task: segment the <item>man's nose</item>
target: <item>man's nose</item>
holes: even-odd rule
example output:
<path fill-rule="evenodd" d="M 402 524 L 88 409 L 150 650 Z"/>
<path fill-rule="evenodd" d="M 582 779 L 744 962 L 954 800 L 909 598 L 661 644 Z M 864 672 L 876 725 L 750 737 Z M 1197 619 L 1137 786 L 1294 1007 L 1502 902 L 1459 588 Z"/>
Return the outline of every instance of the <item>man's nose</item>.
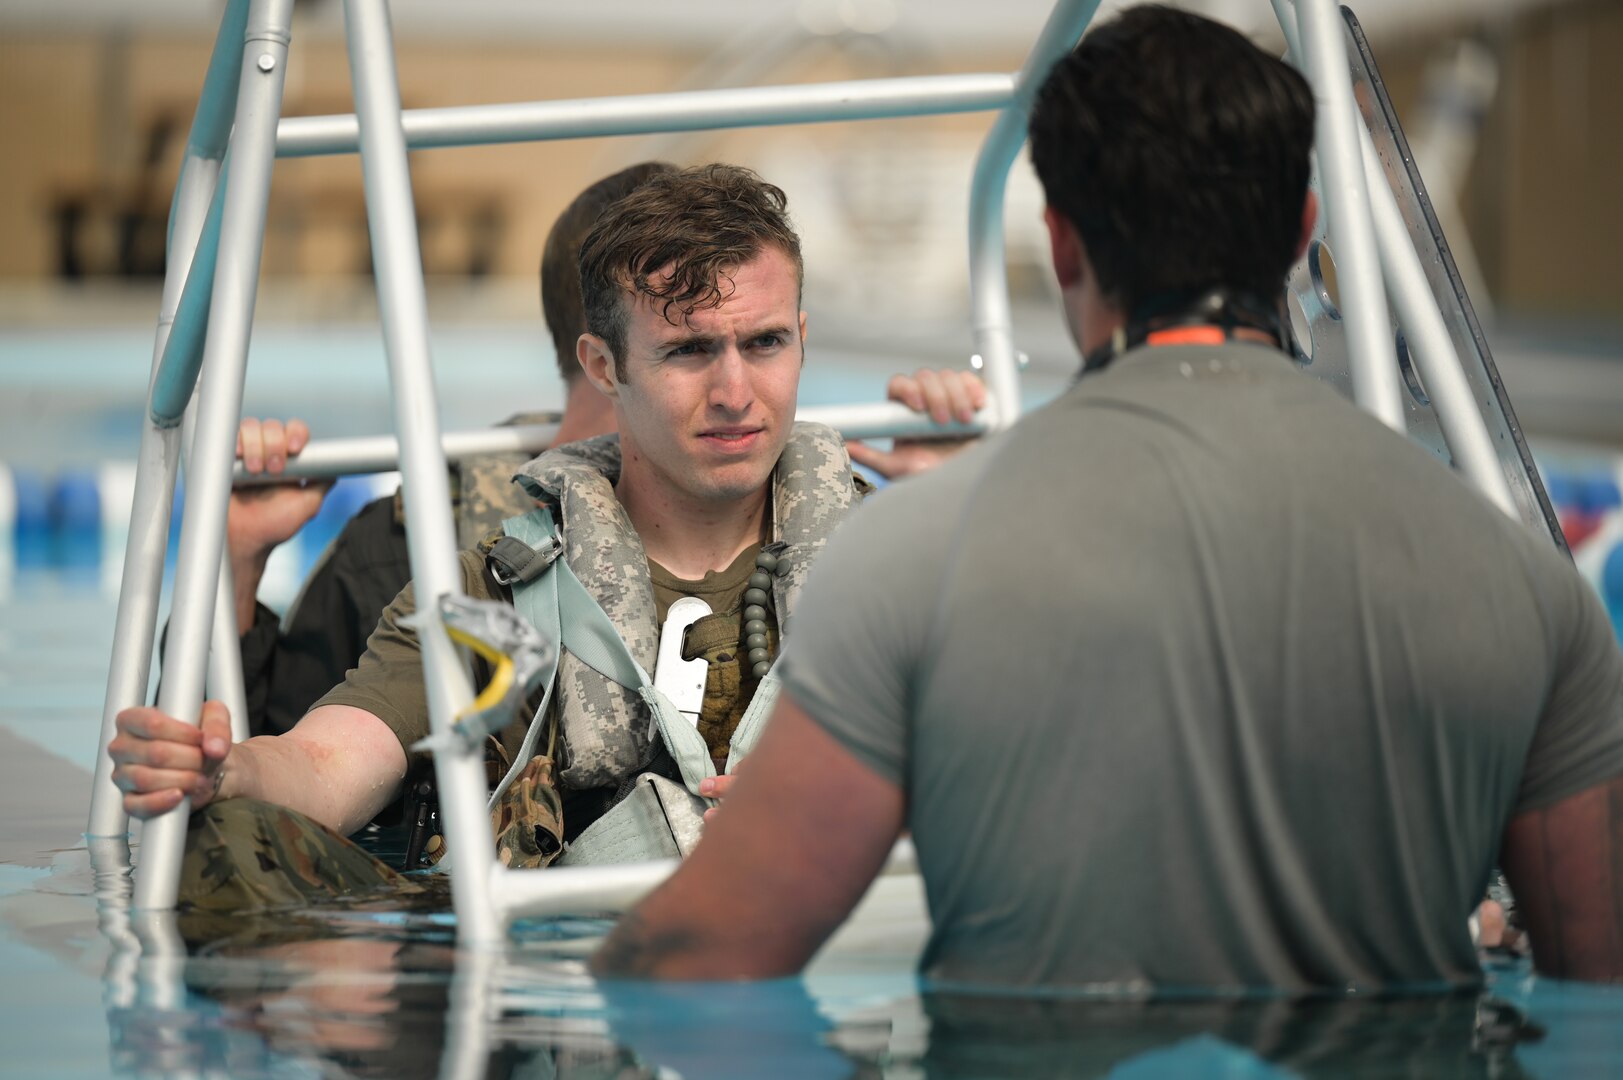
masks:
<path fill-rule="evenodd" d="M 729 343 L 717 357 L 712 367 L 713 376 L 709 402 L 712 407 L 734 414 L 743 414 L 753 402 L 753 390 L 750 380 L 747 362 L 735 344 Z"/>

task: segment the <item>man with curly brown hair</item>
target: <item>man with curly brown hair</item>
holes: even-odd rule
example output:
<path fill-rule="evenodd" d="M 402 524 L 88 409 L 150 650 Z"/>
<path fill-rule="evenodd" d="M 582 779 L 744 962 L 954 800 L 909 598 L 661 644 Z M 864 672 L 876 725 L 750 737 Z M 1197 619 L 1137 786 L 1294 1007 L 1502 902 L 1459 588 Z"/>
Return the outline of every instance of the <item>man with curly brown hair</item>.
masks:
<path fill-rule="evenodd" d="M 518 479 L 543 510 L 571 580 L 577 578 L 642 670 L 653 671 L 668 611 L 679 600 L 702 601 L 709 612 L 681 631 L 681 658 L 706 660 L 705 684 L 688 721 L 651 728 L 647 698 L 573 656 L 567 644 L 545 709 L 535 700 L 494 741 L 493 758 L 508 777 L 496 815 L 499 853 L 511 865 L 546 865 L 643 779 L 700 801 L 746 750 L 776 686 L 771 664 L 813 558 L 864 493 L 835 431 L 794 421 L 805 339 L 800 250 L 782 191 L 743 168 L 714 165 L 655 175 L 606 210 L 582 246 L 579 269 L 588 328 L 576 347 L 585 378 L 613 403 L 618 433 L 555 449 L 524 466 Z M 230 745 L 223 707 L 208 703 L 198 728 L 144 707 L 123 712 L 112 750 L 130 814 L 149 818 L 189 798 L 194 810 L 182 886 L 182 901 L 223 907 L 329 895 L 396 878 L 342 838 L 387 805 L 426 756 L 411 749 L 428 731 L 419 646 L 408 621 L 416 606 L 409 585 L 386 611 L 357 667 L 286 735 Z M 522 520 L 513 519 L 507 533 L 461 555 L 462 588 L 473 598 L 508 600 L 530 582 L 511 559 Z M 257 868 L 268 863 L 294 870 L 267 886 Z M 339 881 L 310 868 L 340 867 Z M 532 714 L 540 737 L 525 740 Z"/>

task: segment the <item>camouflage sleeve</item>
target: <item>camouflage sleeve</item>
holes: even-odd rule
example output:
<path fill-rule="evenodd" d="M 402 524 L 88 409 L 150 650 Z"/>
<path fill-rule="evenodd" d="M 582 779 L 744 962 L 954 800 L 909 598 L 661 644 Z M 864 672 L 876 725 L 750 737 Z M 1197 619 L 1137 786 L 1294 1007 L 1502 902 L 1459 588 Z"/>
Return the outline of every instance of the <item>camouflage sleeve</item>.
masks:
<path fill-rule="evenodd" d="M 356 668 L 349 672 L 344 682 L 321 698 L 314 707 L 329 705 L 349 705 L 377 715 L 397 735 L 413 766 L 428 755 L 411 753 L 410 746 L 429 734 L 429 722 L 418 635 L 404 623 L 416 610 L 414 586 L 409 583 L 384 611 Z M 484 560 L 478 551 L 462 551 L 459 558 L 463 589 L 472 598 L 505 600 L 502 590 L 486 574 Z"/>

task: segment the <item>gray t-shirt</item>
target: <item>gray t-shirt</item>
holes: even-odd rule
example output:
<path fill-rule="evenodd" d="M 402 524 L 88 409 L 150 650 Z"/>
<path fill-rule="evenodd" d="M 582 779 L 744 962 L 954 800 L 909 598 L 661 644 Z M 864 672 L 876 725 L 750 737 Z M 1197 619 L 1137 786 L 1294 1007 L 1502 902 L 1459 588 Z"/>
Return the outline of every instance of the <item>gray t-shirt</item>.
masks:
<path fill-rule="evenodd" d="M 878 498 L 836 535 L 812 575 L 783 657 L 787 693 L 861 761 L 904 788 L 935 927 L 923 971 L 941 980 L 1118 988 L 1387 986 L 1480 978 L 1467 928 L 1512 813 L 1549 804 L 1623 772 L 1623 662 L 1599 602 L 1548 539 L 1504 517 L 1417 446 L 1385 429 L 1270 349 L 1236 345 L 1142 349 L 1086 380 L 1000 438 Z"/>

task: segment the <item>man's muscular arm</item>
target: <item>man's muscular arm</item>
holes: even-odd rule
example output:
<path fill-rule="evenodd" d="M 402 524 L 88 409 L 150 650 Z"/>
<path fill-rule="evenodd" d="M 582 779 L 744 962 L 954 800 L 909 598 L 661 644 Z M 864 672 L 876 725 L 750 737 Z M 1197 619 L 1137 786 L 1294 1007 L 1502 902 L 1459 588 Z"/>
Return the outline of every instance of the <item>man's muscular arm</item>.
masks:
<path fill-rule="evenodd" d="M 376 716 L 355 707 L 332 705 L 315 709 L 285 735 L 255 738 L 233 746 L 230 741 L 229 714 L 218 701 L 204 704 L 200 725 L 193 726 L 148 707 L 126 709 L 117 716 L 118 734 L 108 749 L 115 763 L 113 780 L 124 791 L 126 811 L 140 819 L 169 811 L 188 795 L 195 810 L 218 798 L 252 797 L 297 810 L 345 835 L 364 825 L 392 801 L 405 775 L 406 756 L 393 731 Z"/>
<path fill-rule="evenodd" d="M 786 696 L 781 699 L 747 770 L 742 771 L 723 811 L 707 824 L 700 844 L 667 883 L 625 916 L 593 959 L 593 970 L 602 975 L 684 979 L 766 978 L 798 971 L 855 905 L 882 866 L 905 817 L 903 790 L 868 769 Z"/>
<path fill-rule="evenodd" d="M 1554 977 L 1594 981 L 1623 981 L 1623 776 L 1615 777 L 1547 807 L 1518 814 L 1505 828 L 1501 861 L 1526 926 L 1537 971 Z"/>

